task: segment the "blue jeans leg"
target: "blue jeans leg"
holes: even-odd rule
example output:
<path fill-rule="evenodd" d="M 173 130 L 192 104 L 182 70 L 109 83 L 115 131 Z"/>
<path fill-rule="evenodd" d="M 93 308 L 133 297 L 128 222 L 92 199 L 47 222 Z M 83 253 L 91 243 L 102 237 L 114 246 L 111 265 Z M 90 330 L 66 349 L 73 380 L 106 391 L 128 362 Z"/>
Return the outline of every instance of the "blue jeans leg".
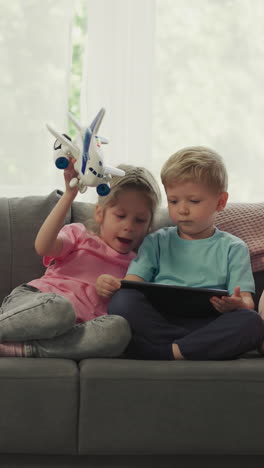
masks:
<path fill-rule="evenodd" d="M 127 321 L 121 317 L 117 316 L 109 316 L 107 315 L 98 317 L 90 321 L 77 324 L 70 330 L 64 334 L 52 339 L 34 340 L 25 343 L 25 351 L 27 357 L 54 358 L 65 358 L 77 360 L 88 358 L 104 358 L 117 357 L 121 355 L 127 346 L 131 338 L 131 333 L 129 325 Z"/>
<path fill-rule="evenodd" d="M 75 325 L 75 313 L 72 305 L 65 297 L 52 293 L 42 293 L 37 289 L 25 284 L 14 289 L 9 296 L 5 298 L 0 309 L 0 342 L 11 341 L 24 341 L 33 339 L 48 338 L 52 338 L 64 333 Z"/>

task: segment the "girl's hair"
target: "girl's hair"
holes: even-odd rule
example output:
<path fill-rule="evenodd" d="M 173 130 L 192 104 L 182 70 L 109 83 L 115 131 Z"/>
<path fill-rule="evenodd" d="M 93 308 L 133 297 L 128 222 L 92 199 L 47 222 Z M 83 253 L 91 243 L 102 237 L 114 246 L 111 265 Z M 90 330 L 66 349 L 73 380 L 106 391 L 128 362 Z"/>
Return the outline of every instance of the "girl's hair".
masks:
<path fill-rule="evenodd" d="M 201 146 L 182 148 L 174 154 L 166 161 L 161 170 L 161 179 L 164 187 L 176 181 L 193 181 L 200 182 L 217 192 L 222 192 L 227 190 L 228 182 L 227 172 L 222 157 L 213 150 L 209 148 Z"/>
<path fill-rule="evenodd" d="M 112 207 L 116 204 L 121 193 L 126 190 L 137 190 L 143 194 L 149 202 L 151 213 L 151 222 L 152 222 L 154 214 L 160 202 L 161 198 L 160 190 L 158 184 L 152 174 L 146 169 L 147 168 L 129 165 L 121 164 L 117 167 L 125 171 L 125 176 L 122 177 L 113 175 L 109 183 L 111 189 L 109 194 L 103 197 L 99 195 L 97 204 L 101 206 L 104 210 L 108 207 Z M 96 233 L 100 230 L 95 221 L 92 223 L 86 224 L 87 228 Z"/>

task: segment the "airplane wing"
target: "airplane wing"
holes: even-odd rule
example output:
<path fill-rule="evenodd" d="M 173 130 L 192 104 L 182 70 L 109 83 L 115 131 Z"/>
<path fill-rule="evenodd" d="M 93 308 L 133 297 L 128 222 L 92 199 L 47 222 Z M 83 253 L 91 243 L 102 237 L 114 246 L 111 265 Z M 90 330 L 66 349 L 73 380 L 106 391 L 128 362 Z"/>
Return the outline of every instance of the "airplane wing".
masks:
<path fill-rule="evenodd" d="M 121 169 L 115 167 L 109 166 L 104 166 L 104 174 L 107 175 L 108 175 L 123 176 L 125 175 L 125 171 L 124 171 Z"/>
<path fill-rule="evenodd" d="M 71 112 L 68 112 L 68 115 L 71 121 L 80 132 L 82 131 L 82 127 L 75 117 L 73 115 Z"/>
<path fill-rule="evenodd" d="M 101 144 L 108 144 L 109 142 L 109 140 L 104 137 L 102 137 L 98 135 L 99 141 L 100 139 Z"/>
<path fill-rule="evenodd" d="M 60 134 L 48 124 L 46 124 L 47 127 L 51 134 L 62 144 L 66 146 L 69 150 L 74 158 L 78 159 L 80 152 L 79 148 L 75 145 L 69 140 L 64 136 L 61 134 Z"/>

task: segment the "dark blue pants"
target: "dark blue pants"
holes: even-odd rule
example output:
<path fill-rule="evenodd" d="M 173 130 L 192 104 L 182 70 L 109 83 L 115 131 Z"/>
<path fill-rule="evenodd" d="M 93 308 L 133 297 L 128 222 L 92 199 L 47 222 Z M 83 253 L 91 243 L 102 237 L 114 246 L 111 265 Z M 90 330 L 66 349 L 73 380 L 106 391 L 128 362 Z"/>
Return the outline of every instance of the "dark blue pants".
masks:
<path fill-rule="evenodd" d="M 141 291 L 133 290 L 125 290 L 121 289 L 115 293 L 110 302 L 108 309 L 109 314 L 123 316 L 129 323 L 133 334 L 132 339 L 126 351 L 126 356 L 130 358 L 160 360 L 173 360 L 172 343 L 177 343 L 184 358 L 194 360 L 214 360 L 233 359 L 244 353 L 257 348 L 264 339 L 264 323 L 258 313 L 252 310 L 241 309 L 213 316 L 195 317 L 186 318 L 175 313 L 175 317 L 171 318 L 172 314 L 170 310 L 170 318 L 166 318 L 165 315 L 152 306 Z"/>

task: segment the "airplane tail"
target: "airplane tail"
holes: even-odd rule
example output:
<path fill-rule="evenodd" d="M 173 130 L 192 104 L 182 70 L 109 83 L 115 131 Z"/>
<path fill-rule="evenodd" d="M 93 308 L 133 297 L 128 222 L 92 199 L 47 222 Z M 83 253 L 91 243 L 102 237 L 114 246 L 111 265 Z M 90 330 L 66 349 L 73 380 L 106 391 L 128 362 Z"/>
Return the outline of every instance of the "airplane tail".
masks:
<path fill-rule="evenodd" d="M 69 119 L 70 119 L 77 129 L 81 132 L 82 128 L 80 124 L 77 120 L 73 115 L 71 112 L 68 112 Z"/>
<path fill-rule="evenodd" d="M 106 109 L 102 108 L 101 109 L 98 113 L 95 118 L 92 122 L 90 126 L 91 131 L 93 135 L 97 135 L 97 132 L 101 124 L 103 118 L 105 114 L 105 110 Z"/>

